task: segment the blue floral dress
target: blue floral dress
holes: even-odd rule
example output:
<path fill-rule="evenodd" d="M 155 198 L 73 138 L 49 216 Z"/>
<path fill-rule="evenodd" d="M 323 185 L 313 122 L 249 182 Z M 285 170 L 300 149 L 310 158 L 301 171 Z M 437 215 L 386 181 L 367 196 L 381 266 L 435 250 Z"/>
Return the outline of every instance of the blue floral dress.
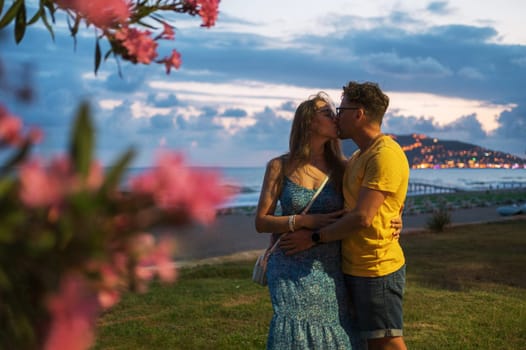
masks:
<path fill-rule="evenodd" d="M 349 312 L 349 302 L 341 268 L 341 260 L 340 241 L 319 245 L 293 256 L 286 256 L 282 250 L 277 248 L 269 259 L 267 271 L 268 283 L 274 314 L 271 321 L 266 349 L 351 349 L 351 320 Z M 299 214 L 317 191 L 304 188 L 285 177 L 280 200 L 283 215 Z M 343 208 L 343 198 L 330 181 L 320 193 L 312 205 L 308 213 L 327 213 Z"/>

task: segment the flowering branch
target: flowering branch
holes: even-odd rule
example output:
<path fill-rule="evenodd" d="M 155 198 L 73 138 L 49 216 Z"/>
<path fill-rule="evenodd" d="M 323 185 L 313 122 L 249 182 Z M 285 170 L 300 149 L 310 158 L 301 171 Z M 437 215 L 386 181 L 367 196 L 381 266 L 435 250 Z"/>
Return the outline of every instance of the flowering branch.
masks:
<path fill-rule="evenodd" d="M 159 40 L 175 40 L 173 25 L 167 22 L 160 13 L 186 13 L 192 16 L 199 15 L 202 19 L 202 26 L 208 28 L 214 25 L 218 15 L 219 0 L 98 0 L 40 0 L 37 12 L 28 20 L 25 0 L 14 0 L 11 6 L 3 13 L 4 0 L 0 4 L 0 30 L 14 22 L 14 36 L 17 43 L 23 40 L 27 26 L 41 21 L 54 39 L 54 34 L 52 26 L 55 22 L 56 12 L 61 11 L 67 14 L 69 29 L 74 40 L 82 23 L 96 28 L 95 66 L 94 70 L 96 74 L 103 58 L 107 59 L 110 55 L 134 63 L 149 64 L 153 62 L 165 65 L 168 75 L 172 68 L 179 69 L 181 62 L 181 54 L 173 49 L 171 55 L 158 59 L 157 49 Z M 100 40 L 105 38 L 111 47 L 103 56 L 100 45 Z M 162 25 L 162 31 L 154 38 L 152 30 L 156 30 L 155 23 Z"/>
<path fill-rule="evenodd" d="M 72 128 L 68 153 L 47 161 L 31 156 L 31 147 L 43 138 L 41 130 L 24 128 L 23 122 L 0 103 L 0 151 L 11 152 L 0 166 L 0 302 L 0 349 L 61 349 L 86 350 L 94 343 L 95 323 L 100 312 L 118 302 L 122 293 L 128 290 L 143 292 L 154 277 L 166 282 L 173 282 L 177 275 L 171 259 L 174 245 L 173 239 L 166 236 L 156 237 L 146 231 L 157 225 L 181 226 L 196 221 L 207 224 L 214 219 L 216 209 L 228 196 L 217 174 L 190 169 L 179 152 L 160 153 L 152 170 L 130 177 L 125 191 L 122 187 L 127 170 L 136 153 L 130 148 L 106 172 L 94 156 L 95 136 L 89 105 L 81 102 Z M 163 19 L 159 12 L 178 12 L 201 17 L 203 27 L 213 26 L 217 17 L 218 0 L 39 0 L 37 12 L 29 19 L 25 0 L 13 0 L 8 8 L 4 0 L 0 0 L 0 31 L 12 23 L 16 43 L 23 41 L 27 27 L 40 21 L 54 38 L 53 26 L 56 13 L 60 11 L 67 15 L 70 32 L 75 41 L 81 24 L 94 27 L 96 33 L 95 74 L 104 58 L 111 56 L 135 63 L 164 65 L 167 73 L 180 67 L 181 55 L 174 49 L 169 56 L 158 58 L 158 40 L 175 40 L 173 25 Z M 14 89 L 6 82 L 0 61 L 0 89 L 10 92 L 16 90 L 14 96 L 27 100 L 32 96 L 29 88 Z M 103 56 L 99 42 L 106 39 L 111 47 Z M 163 26 L 159 31 L 153 24 Z"/>
<path fill-rule="evenodd" d="M 172 258 L 174 243 L 172 237 L 156 237 L 144 231 L 156 225 L 180 226 L 195 221 L 209 223 L 215 216 L 217 206 L 225 200 L 228 194 L 215 173 L 194 170 L 186 166 L 182 154 L 171 152 L 161 153 L 152 170 L 130 177 L 126 192 L 121 190 L 123 176 L 134 155 L 132 150 L 125 152 L 105 175 L 100 163 L 93 159 L 94 137 L 89 106 L 83 103 L 79 108 L 71 136 L 69 153 L 46 162 L 36 158 L 20 157 L 16 163 L 3 165 L 5 169 L 17 167 L 17 176 L 0 177 L 0 318 L 0 348 L 15 349 L 87 349 L 93 343 L 95 322 L 100 312 L 118 302 L 122 293 L 127 290 L 146 292 L 148 282 L 156 276 L 166 282 L 173 282 L 176 276 Z M 0 144 L 11 145 L 13 140 L 21 140 L 21 127 L 2 133 L 15 117 L 5 111 L 0 116 Z M 23 147 L 29 147 L 31 138 L 27 138 Z"/>

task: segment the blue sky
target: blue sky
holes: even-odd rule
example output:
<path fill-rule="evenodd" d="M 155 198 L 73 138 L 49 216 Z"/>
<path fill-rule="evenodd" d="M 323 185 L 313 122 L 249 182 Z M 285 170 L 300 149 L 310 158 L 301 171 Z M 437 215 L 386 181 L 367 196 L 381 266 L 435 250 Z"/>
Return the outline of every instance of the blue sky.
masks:
<path fill-rule="evenodd" d="M 263 166 L 268 159 L 286 151 L 291 118 L 298 103 L 312 94 L 324 89 L 338 104 L 342 85 L 351 80 L 378 82 L 391 98 L 391 104 L 384 121 L 384 131 L 399 134 L 421 133 L 444 139 L 455 139 L 526 157 L 526 33 L 522 24 L 526 6 L 523 0 L 503 0 L 487 4 L 480 1 L 418 1 L 342 0 L 310 1 L 274 0 L 260 1 L 222 0 L 217 25 L 209 29 L 200 27 L 200 19 L 182 15 L 173 17 L 176 28 L 176 40 L 167 42 L 160 49 L 162 57 L 174 47 L 182 54 L 183 66 L 168 76 L 161 65 L 144 66 L 120 62 L 123 78 L 119 77 L 117 61 L 109 57 L 97 75 L 93 74 L 94 33 L 91 29 L 80 31 L 75 48 L 64 20 L 57 18 L 55 42 L 41 25 L 29 27 L 23 42 L 17 46 L 13 42 L 12 27 L 2 33 L 0 44 L 0 58 L 12 84 L 27 76 L 36 89 L 36 100 L 30 105 L 18 103 L 10 95 L 0 91 L 0 100 L 31 125 L 41 125 L 47 138 L 36 149 L 37 154 L 47 156 L 64 151 L 71 120 L 80 100 L 89 100 L 93 109 L 97 130 L 97 155 L 107 165 L 131 145 L 140 152 L 135 165 L 146 166 L 152 163 L 152 155 L 161 147 L 182 150 L 193 165 Z"/>

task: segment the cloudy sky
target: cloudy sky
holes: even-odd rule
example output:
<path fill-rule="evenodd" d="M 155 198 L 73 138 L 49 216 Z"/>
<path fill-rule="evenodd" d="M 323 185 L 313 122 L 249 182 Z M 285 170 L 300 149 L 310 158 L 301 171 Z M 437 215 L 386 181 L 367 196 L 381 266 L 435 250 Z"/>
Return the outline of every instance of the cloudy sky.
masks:
<path fill-rule="evenodd" d="M 192 164 L 224 166 L 263 166 L 269 158 L 286 151 L 291 118 L 298 102 L 323 89 L 338 103 L 342 87 L 348 80 L 377 81 L 392 99 L 384 123 L 384 131 L 397 134 L 419 133 L 444 139 L 455 139 L 526 157 L 526 32 L 522 23 L 526 7 L 524 0 L 505 0 L 489 2 L 470 0 L 445 1 L 329 0 L 322 1 L 276 0 L 257 1 L 222 0 L 217 25 L 209 29 L 200 27 L 200 19 L 184 15 L 175 15 L 176 40 L 167 42 L 160 48 L 162 57 L 174 47 L 183 55 L 183 67 L 167 76 L 162 65 L 133 65 L 110 58 L 103 63 L 97 75 L 93 74 L 94 33 L 91 27 L 80 32 L 75 46 L 64 20 L 57 18 L 54 42 L 42 25 L 29 27 L 23 42 L 17 46 L 13 42 L 12 28 L 3 31 L 0 40 L 0 60 L 8 79 L 3 86 L 14 86 L 27 79 L 35 87 L 36 99 L 31 105 L 21 104 L 0 88 L 0 100 L 29 124 L 41 126 L 47 137 L 35 152 L 47 156 L 64 151 L 72 118 L 80 100 L 90 101 L 97 129 L 97 155 L 108 165 L 128 147 L 133 146 L 139 151 L 135 166 L 151 165 L 153 153 L 161 147 L 182 150 Z"/>

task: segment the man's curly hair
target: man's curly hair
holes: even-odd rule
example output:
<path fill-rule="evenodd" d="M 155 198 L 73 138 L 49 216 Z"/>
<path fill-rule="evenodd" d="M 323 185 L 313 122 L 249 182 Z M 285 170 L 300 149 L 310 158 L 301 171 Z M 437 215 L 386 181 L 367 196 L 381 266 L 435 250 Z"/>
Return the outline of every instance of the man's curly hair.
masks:
<path fill-rule="evenodd" d="M 377 83 L 369 82 L 359 83 L 355 81 L 351 81 L 345 86 L 343 86 L 343 96 L 350 102 L 355 103 L 365 110 L 367 116 L 381 124 L 384 115 L 389 105 L 389 97 L 384 94 Z"/>

